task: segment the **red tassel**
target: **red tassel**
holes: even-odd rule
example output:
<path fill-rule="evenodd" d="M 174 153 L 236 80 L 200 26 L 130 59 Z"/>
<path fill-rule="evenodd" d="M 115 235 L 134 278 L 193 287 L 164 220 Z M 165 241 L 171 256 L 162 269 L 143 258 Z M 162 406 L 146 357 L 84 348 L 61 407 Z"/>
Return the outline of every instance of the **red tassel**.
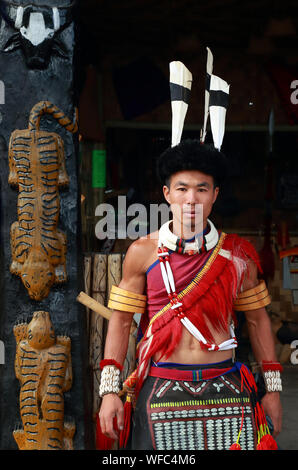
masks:
<path fill-rule="evenodd" d="M 278 450 L 278 447 L 276 442 L 273 437 L 269 434 L 266 434 L 261 438 L 259 443 L 257 446 L 257 450 Z"/>
<path fill-rule="evenodd" d="M 230 446 L 230 450 L 241 450 L 241 447 L 239 443 L 235 443 Z"/>
<path fill-rule="evenodd" d="M 125 448 L 127 444 L 130 433 L 131 420 L 132 408 L 132 404 L 131 399 L 128 395 L 125 403 L 124 406 L 124 425 L 123 430 L 120 431 L 119 436 L 119 444 L 120 448 Z"/>
<path fill-rule="evenodd" d="M 111 450 L 115 440 L 109 438 L 103 434 L 101 429 L 99 417 L 98 413 L 97 412 L 96 421 L 96 449 L 99 450 Z"/>

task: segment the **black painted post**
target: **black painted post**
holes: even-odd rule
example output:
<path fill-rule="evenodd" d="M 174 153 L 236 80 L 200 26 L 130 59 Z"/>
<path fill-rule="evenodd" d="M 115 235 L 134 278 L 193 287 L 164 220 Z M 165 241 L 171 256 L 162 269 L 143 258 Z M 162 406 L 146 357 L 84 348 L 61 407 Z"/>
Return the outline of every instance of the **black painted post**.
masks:
<path fill-rule="evenodd" d="M 66 168 L 70 182 L 68 187 L 60 191 L 60 215 L 58 228 L 67 235 L 66 269 L 68 277 L 66 284 L 53 286 L 48 297 L 40 301 L 31 300 L 20 278 L 10 273 L 11 254 L 10 243 L 10 228 L 12 223 L 17 220 L 17 202 L 18 190 L 8 185 L 8 146 L 11 133 L 16 129 L 27 129 L 30 110 L 39 101 L 48 100 L 58 107 L 69 117 L 73 117 L 76 97 L 74 88 L 76 39 L 73 11 L 68 0 L 56 2 L 60 7 L 55 9 L 55 1 L 35 0 L 31 2 L 18 1 L 23 10 L 11 6 L 12 2 L 1 2 L 0 51 L 0 84 L 4 93 L 2 102 L 0 97 L 0 159 L 1 203 L 0 274 L 0 339 L 5 345 L 5 364 L 0 364 L 0 449 L 18 449 L 12 434 L 15 428 L 21 425 L 19 402 L 19 383 L 15 377 L 14 366 L 16 346 L 13 331 L 13 325 L 23 319 L 30 321 L 34 311 L 44 310 L 49 312 L 56 334 L 65 334 L 71 338 L 72 348 L 73 385 L 69 392 L 65 393 L 65 420 L 74 420 L 76 427 L 74 439 L 74 450 L 93 448 L 91 407 L 90 402 L 91 387 L 89 383 L 86 320 L 84 308 L 76 301 L 76 297 L 83 288 L 83 264 L 80 233 L 80 203 L 78 177 L 78 134 L 74 135 L 68 132 L 50 115 L 42 116 L 40 129 L 59 134 L 64 141 Z M 40 36 L 44 24 L 44 37 Z M 53 29 L 53 34 L 49 34 L 49 29 Z"/>

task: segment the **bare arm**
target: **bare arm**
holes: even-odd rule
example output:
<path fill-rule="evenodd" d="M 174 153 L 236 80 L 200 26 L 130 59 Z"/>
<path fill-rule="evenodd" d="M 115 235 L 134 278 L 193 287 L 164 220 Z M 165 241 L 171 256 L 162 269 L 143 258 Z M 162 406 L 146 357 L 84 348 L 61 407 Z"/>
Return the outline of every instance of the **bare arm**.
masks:
<path fill-rule="evenodd" d="M 275 346 L 270 319 L 265 308 L 261 308 L 259 309 L 245 312 L 250 340 L 255 359 L 260 365 L 262 361 L 277 361 L 275 350 Z M 281 430 L 282 414 L 279 392 L 269 392 L 263 397 L 262 402 L 265 413 L 271 417 L 274 427 L 274 433 L 275 437 Z M 249 277 L 244 280 L 244 290 L 250 289 L 258 284 L 257 275 L 257 270 L 256 266 L 252 264 L 249 270 Z"/>
<path fill-rule="evenodd" d="M 104 357 L 107 359 L 115 359 L 118 363 L 123 364 L 126 357 L 133 314 L 114 310 L 109 321 L 108 329 L 105 346 Z M 132 244 L 128 250 L 125 259 L 123 267 L 123 278 L 118 286 L 124 289 L 139 294 L 143 294 L 145 286 L 145 275 L 146 247 L 143 240 L 139 240 Z M 102 432 L 112 439 L 118 439 L 117 434 L 113 427 L 113 420 L 116 415 L 119 430 L 123 428 L 123 405 L 121 400 L 116 394 L 112 393 L 104 396 L 99 414 Z"/>

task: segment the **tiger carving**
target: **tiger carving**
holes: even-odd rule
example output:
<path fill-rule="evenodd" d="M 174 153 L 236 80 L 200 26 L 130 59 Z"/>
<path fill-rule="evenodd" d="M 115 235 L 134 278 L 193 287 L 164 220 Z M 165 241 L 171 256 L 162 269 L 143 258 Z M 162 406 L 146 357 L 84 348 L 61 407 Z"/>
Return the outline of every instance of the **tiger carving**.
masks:
<path fill-rule="evenodd" d="M 12 259 L 10 272 L 20 277 L 30 297 L 34 300 L 39 301 L 47 297 L 53 284 L 65 283 L 67 279 L 66 265 L 67 237 L 58 227 L 60 207 L 59 188 L 69 184 L 69 179 L 66 171 L 63 140 L 57 133 L 44 131 L 39 129 L 41 116 L 46 113 L 50 114 L 67 130 L 72 133 L 77 132 L 77 120 L 71 121 L 55 106 L 49 102 L 43 101 L 35 105 L 31 110 L 28 129 L 24 130 L 16 130 L 12 133 L 9 144 L 9 176 L 8 180 L 9 184 L 18 188 L 18 195 L 17 208 L 18 220 L 12 224 L 10 232 Z"/>
<path fill-rule="evenodd" d="M 16 341 L 15 374 L 20 383 L 20 411 L 23 429 L 14 430 L 13 435 L 20 450 L 69 450 L 73 448 L 73 438 L 75 431 L 75 424 L 71 422 L 64 422 L 64 400 L 63 393 L 71 389 L 72 383 L 71 342 L 70 338 L 66 336 L 56 336 L 54 330 L 49 313 L 44 311 L 35 311 L 29 324 L 23 323 L 14 326 L 14 333 Z"/>

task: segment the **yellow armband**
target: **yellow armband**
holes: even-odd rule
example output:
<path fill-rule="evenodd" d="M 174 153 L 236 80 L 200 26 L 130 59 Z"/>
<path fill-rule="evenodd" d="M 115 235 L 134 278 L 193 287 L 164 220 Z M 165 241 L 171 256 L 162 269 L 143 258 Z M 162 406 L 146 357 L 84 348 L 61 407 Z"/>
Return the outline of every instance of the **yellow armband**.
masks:
<path fill-rule="evenodd" d="M 238 298 L 234 301 L 234 310 L 239 311 L 246 311 L 255 310 L 266 306 L 271 303 L 271 297 L 270 297 L 266 286 L 265 281 L 262 280 L 257 286 L 251 289 L 245 291 L 239 294 Z"/>
<path fill-rule="evenodd" d="M 122 311 L 141 314 L 144 313 L 146 305 L 146 296 L 141 294 L 137 294 L 120 288 L 113 285 L 111 290 L 108 304 L 108 308 L 117 310 Z"/>

